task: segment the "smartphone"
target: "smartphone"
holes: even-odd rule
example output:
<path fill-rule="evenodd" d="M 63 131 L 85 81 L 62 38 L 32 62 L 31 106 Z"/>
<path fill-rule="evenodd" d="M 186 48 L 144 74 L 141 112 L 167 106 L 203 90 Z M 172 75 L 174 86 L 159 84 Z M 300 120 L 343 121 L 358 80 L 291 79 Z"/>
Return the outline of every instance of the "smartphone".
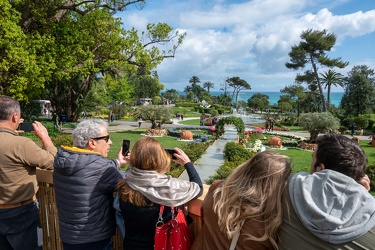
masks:
<path fill-rule="evenodd" d="M 128 140 L 124 139 L 123 142 L 122 149 L 122 153 L 125 157 L 129 152 L 130 148 L 130 140 Z"/>
<path fill-rule="evenodd" d="M 170 149 L 166 148 L 165 151 L 169 154 L 171 155 L 172 159 L 175 159 L 173 160 L 178 159 L 174 156 L 174 152 L 175 153 L 177 152 L 173 149 Z"/>
<path fill-rule="evenodd" d="M 19 126 L 19 130 L 26 131 L 24 132 L 29 132 L 34 131 L 34 129 L 32 125 L 32 122 L 22 122 L 24 123 L 20 123 Z"/>

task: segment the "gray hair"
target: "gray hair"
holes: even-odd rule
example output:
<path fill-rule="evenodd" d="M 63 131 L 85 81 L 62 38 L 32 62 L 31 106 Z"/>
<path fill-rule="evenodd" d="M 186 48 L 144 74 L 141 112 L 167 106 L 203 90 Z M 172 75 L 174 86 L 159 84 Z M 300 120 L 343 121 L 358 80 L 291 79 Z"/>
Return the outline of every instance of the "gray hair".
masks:
<path fill-rule="evenodd" d="M 72 135 L 73 143 L 76 147 L 81 148 L 86 148 L 88 143 L 89 139 L 95 138 L 100 136 L 100 126 L 104 126 L 108 129 L 108 124 L 106 121 L 97 119 L 87 119 L 79 123 L 73 131 Z"/>
<path fill-rule="evenodd" d="M 18 101 L 8 96 L 0 96 L 0 121 L 5 121 L 9 120 L 11 116 L 15 113 L 19 113 L 20 111 L 20 105 Z"/>

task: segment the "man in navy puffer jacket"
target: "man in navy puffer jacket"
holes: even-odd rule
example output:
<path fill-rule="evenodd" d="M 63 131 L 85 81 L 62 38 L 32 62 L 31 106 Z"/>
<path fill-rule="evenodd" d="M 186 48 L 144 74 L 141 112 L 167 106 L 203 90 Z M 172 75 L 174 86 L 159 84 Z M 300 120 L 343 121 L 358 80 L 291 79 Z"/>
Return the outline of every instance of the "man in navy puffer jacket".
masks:
<path fill-rule="evenodd" d="M 63 243 L 64 250 L 81 250 L 85 249 L 94 250 L 112 249 L 112 244 L 111 237 L 114 235 L 116 227 L 115 220 L 115 212 L 113 208 L 113 196 L 118 180 L 124 177 L 124 173 L 117 169 L 122 165 L 126 164 L 129 156 L 124 157 L 119 150 L 117 159 L 110 160 L 106 158 L 112 143 L 107 132 L 107 122 L 93 119 L 80 122 L 74 130 L 72 136 L 75 147 L 61 146 L 55 158 L 53 179 L 59 218 L 60 232 L 60 236 Z"/>

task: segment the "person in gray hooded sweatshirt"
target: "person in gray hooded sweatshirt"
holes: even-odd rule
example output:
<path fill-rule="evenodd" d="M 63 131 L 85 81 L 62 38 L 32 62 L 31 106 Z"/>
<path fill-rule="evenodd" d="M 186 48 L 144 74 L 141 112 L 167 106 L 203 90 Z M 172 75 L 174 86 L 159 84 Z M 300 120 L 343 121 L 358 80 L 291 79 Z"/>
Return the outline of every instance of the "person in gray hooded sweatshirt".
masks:
<path fill-rule="evenodd" d="M 327 134 L 318 137 L 316 141 L 317 147 L 313 154 L 311 166 L 311 174 L 303 172 L 295 174 L 290 178 L 289 186 L 284 193 L 283 207 L 283 221 L 279 233 L 279 249 L 375 249 L 375 198 L 368 192 L 370 188 L 370 181 L 365 172 L 367 159 L 362 149 L 357 142 L 341 135 Z"/>

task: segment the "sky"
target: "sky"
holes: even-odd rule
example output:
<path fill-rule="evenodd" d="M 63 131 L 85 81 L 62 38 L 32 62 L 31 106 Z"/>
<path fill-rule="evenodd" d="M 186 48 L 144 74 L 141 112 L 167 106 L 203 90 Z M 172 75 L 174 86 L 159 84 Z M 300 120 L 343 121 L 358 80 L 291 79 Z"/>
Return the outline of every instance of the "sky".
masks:
<path fill-rule="evenodd" d="M 296 74 L 312 68 L 310 63 L 302 70 L 292 70 L 285 67 L 285 63 L 290 61 L 289 53 L 292 45 L 298 45 L 301 40 L 300 36 L 302 32 L 309 29 L 318 30 L 326 29 L 330 33 L 335 34 L 337 38 L 335 46 L 326 54 L 331 58 L 341 58 L 350 64 L 344 69 L 333 68 L 344 75 L 356 65 L 366 65 L 370 68 L 375 70 L 375 0 L 369 0 L 220 0 L 148 0 L 142 10 L 133 7 L 126 11 L 116 13 L 122 20 L 124 28 L 129 29 L 133 27 L 140 32 L 144 30 L 148 23 L 166 23 L 180 33 L 187 32 L 183 43 L 177 50 L 174 58 L 167 58 L 156 68 L 160 82 L 165 85 L 165 90 L 172 89 L 183 91 L 186 86 L 190 85 L 189 81 L 192 76 L 199 76 L 201 86 L 208 81 L 213 82 L 215 87 L 209 91 L 220 91 L 226 78 L 239 77 L 247 81 L 254 92 L 278 92 L 285 87 L 293 84 Z M 333 87 L 332 92 L 344 92 L 343 87 Z M 319 73 L 326 72 L 328 68 L 319 67 Z"/>

